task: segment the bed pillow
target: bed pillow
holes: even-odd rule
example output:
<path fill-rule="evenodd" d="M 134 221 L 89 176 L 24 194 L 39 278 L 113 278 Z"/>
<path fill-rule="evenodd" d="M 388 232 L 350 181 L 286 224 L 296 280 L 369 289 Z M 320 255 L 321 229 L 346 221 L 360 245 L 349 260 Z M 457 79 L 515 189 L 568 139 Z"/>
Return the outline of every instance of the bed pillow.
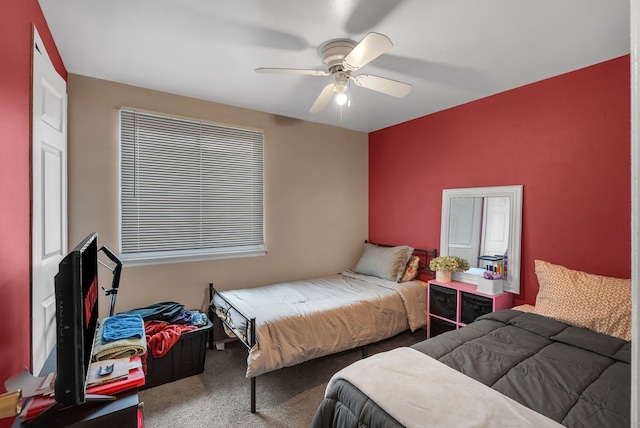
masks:
<path fill-rule="evenodd" d="M 554 318 L 575 325 L 630 341 L 631 337 L 631 279 L 621 279 L 591 274 L 552 264 L 544 261 L 535 260 L 535 271 L 540 286 L 535 305 L 535 313 Z"/>
<path fill-rule="evenodd" d="M 413 252 L 413 248 L 407 246 L 385 247 L 379 246 L 369 243 L 365 243 L 363 253 L 354 270 L 357 273 L 373 276 L 391 281 L 397 282 L 402 276 L 407 263 Z"/>
<path fill-rule="evenodd" d="M 403 274 L 399 282 L 404 282 L 413 280 L 417 276 L 420 259 L 418 256 L 412 256 L 407 264 Z"/>

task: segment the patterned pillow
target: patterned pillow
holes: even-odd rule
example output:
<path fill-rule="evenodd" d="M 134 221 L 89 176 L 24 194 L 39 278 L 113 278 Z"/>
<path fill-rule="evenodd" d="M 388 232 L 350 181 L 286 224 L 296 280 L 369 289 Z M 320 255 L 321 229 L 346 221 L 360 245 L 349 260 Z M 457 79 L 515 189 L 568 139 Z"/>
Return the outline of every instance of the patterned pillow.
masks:
<path fill-rule="evenodd" d="M 631 337 L 631 279 L 622 279 L 590 274 L 535 259 L 535 270 L 540 287 L 536 300 L 535 313 L 554 318 L 575 325 L 630 341 Z"/>
<path fill-rule="evenodd" d="M 406 268 L 399 282 L 404 282 L 413 280 L 417 276 L 420 259 L 418 256 L 412 256 L 407 264 Z"/>
<path fill-rule="evenodd" d="M 363 253 L 354 270 L 357 273 L 373 276 L 391 281 L 397 282 L 402 276 L 406 265 L 413 252 L 413 248 L 408 246 L 384 247 L 369 243 L 365 243 Z"/>

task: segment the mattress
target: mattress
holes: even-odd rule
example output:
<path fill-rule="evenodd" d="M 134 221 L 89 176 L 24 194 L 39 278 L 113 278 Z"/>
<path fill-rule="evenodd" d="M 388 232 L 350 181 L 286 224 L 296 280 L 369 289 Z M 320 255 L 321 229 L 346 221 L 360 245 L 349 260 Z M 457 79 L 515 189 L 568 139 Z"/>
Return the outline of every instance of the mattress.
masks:
<path fill-rule="evenodd" d="M 220 292 L 214 295 L 211 304 L 218 315 L 232 325 L 232 332 L 239 336 L 251 336 L 244 317 L 238 316 L 238 311 L 256 320 L 256 343 L 249 349 L 246 377 L 252 377 L 287 366 L 295 365 L 308 360 L 361 346 L 391 337 L 407 329 L 415 330 L 425 324 L 426 293 L 422 281 L 393 282 L 371 276 L 346 271 L 339 274 L 317 279 L 284 283 L 261 287 Z"/>
<path fill-rule="evenodd" d="M 621 339 L 566 324 L 540 315 L 513 310 L 504 310 L 482 316 L 467 326 L 455 331 L 448 332 L 416 344 L 412 348 L 462 374 L 468 379 L 500 393 L 504 396 L 548 419 L 550 423 L 559 423 L 568 427 L 628 427 L 630 423 L 631 344 Z M 404 426 L 400 422 L 404 413 L 390 400 L 372 398 L 381 395 L 376 391 L 365 391 L 359 380 L 339 378 L 332 380 L 313 420 L 312 427 Z M 444 402 L 455 400 L 460 394 L 442 387 L 442 383 L 431 380 L 427 377 L 421 383 L 425 396 L 416 398 L 424 408 L 417 417 L 422 417 L 422 426 L 437 426 L 447 415 L 437 411 L 446 408 L 428 395 L 441 397 Z M 487 421 L 476 420 L 472 411 L 465 413 L 470 404 L 482 403 L 482 398 L 459 404 L 459 412 L 465 415 L 465 426 L 486 426 Z M 388 387 L 395 395 L 407 396 L 406 382 L 388 381 Z M 397 364 L 388 369 L 379 369 L 366 372 L 360 377 L 371 378 L 385 376 L 397 369 Z M 501 426 L 502 421 L 492 421 L 491 425 Z"/>

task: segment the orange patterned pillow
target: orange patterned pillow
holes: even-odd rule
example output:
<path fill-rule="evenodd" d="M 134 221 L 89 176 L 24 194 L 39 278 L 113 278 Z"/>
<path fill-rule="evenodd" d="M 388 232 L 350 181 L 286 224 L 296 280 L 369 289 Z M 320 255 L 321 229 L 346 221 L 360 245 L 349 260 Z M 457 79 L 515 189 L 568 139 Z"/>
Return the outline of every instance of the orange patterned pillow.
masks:
<path fill-rule="evenodd" d="M 567 323 L 631 341 L 631 279 L 622 279 L 590 274 L 535 259 L 535 272 L 538 278 L 540 287 L 536 300 L 535 313 L 554 318 Z"/>
<path fill-rule="evenodd" d="M 406 268 L 399 282 L 404 282 L 413 280 L 417 276 L 420 259 L 418 256 L 412 256 L 407 264 Z"/>

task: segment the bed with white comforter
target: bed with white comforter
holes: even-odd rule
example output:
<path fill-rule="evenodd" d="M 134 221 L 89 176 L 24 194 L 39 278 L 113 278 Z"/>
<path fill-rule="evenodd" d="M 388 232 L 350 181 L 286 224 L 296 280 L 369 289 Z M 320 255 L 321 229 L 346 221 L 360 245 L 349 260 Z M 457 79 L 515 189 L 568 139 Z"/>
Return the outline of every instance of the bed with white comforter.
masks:
<path fill-rule="evenodd" d="M 228 335 L 238 337 L 248 350 L 246 377 L 251 378 L 251 411 L 255 413 L 255 376 L 320 357 L 374 343 L 398 334 L 408 329 L 415 330 L 426 324 L 426 283 L 420 280 L 420 272 L 425 270 L 432 258 L 437 256 L 437 250 L 418 250 L 408 246 L 388 246 L 365 243 L 361 258 L 353 269 L 325 277 L 244 289 L 217 291 L 210 285 L 211 298 L 210 309 L 222 322 Z"/>
<path fill-rule="evenodd" d="M 249 349 L 246 377 L 252 377 L 287 366 L 295 365 L 308 360 L 373 343 L 393 336 L 408 329 L 413 331 L 425 325 L 426 292 L 423 282 L 416 280 L 399 283 L 371 276 L 346 271 L 336 275 L 322 278 L 278 284 L 250 289 L 224 291 L 224 301 L 219 293 L 215 294 L 213 300 L 217 315 L 235 326 L 232 333 L 245 337 L 246 321 L 243 317 L 234 317 L 235 309 L 253 315 L 256 320 L 256 343 Z"/>

